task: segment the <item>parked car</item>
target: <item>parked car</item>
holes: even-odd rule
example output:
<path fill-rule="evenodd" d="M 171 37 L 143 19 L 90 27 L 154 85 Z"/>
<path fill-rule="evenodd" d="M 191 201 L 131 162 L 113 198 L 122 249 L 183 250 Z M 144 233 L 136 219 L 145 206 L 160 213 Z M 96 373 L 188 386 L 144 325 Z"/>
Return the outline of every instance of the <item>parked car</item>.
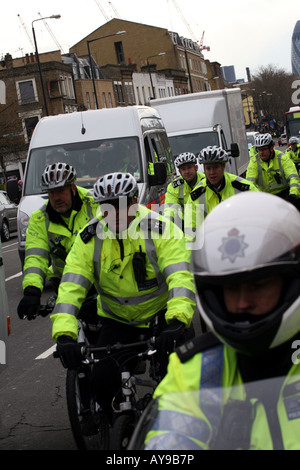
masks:
<path fill-rule="evenodd" d="M 8 196 L 6 191 L 0 190 L 0 225 L 1 241 L 8 241 L 12 232 L 17 232 L 17 217 L 18 205 L 11 201 Z"/>
<path fill-rule="evenodd" d="M 281 135 L 278 140 L 278 145 L 281 146 L 287 145 L 287 138 L 286 134 L 281 134 Z"/>

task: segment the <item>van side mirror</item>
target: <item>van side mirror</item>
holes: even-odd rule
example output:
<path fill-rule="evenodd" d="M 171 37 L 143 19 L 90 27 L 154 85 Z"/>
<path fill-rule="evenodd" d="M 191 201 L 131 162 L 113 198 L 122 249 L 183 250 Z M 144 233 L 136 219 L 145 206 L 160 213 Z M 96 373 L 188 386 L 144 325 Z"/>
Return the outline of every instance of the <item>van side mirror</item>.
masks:
<path fill-rule="evenodd" d="M 235 158 L 239 157 L 240 153 L 238 144 L 236 143 L 231 143 L 230 149 L 228 149 L 226 150 L 231 157 Z"/>
<path fill-rule="evenodd" d="M 166 166 L 164 162 L 155 162 L 153 166 L 154 170 L 154 174 L 150 175 L 149 176 L 149 182 L 150 186 L 159 185 L 161 185 L 165 183 L 167 178 L 167 173 Z"/>

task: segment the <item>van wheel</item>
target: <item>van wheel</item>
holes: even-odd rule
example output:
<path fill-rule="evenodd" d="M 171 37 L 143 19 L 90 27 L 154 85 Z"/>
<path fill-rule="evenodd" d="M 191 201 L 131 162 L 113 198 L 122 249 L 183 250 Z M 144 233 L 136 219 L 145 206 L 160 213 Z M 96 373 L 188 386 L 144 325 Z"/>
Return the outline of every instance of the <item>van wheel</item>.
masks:
<path fill-rule="evenodd" d="M 4 242 L 9 240 L 10 238 L 10 234 L 8 224 L 6 221 L 3 221 L 2 225 L 1 234 L 1 241 Z"/>

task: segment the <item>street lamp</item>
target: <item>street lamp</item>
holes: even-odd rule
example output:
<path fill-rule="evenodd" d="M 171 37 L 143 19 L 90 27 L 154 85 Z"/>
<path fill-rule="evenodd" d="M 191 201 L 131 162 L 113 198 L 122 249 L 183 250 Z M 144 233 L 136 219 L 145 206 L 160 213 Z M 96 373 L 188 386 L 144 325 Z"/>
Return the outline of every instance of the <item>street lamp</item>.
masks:
<path fill-rule="evenodd" d="M 38 49 L 36 39 L 35 32 L 33 24 L 34 22 L 47 19 L 57 19 L 61 18 L 61 15 L 57 14 L 59 15 L 53 15 L 37 19 L 32 21 L 32 31 L 34 42 L 35 47 L 35 51 L 38 67 L 41 85 L 43 96 L 44 104 L 45 108 L 45 112 L 47 116 L 49 115 L 45 92 L 44 84 L 43 82 L 41 68 L 39 57 Z"/>
<path fill-rule="evenodd" d="M 92 80 L 93 84 L 93 88 L 95 97 L 95 101 L 96 109 L 98 109 L 98 103 L 96 89 L 95 82 L 94 69 L 91 56 L 90 48 L 89 44 L 95 41 L 109 37 L 117 35 L 125 34 L 127 32 L 125 31 L 119 31 L 115 33 L 113 33 L 108 35 L 93 39 L 89 40 L 87 40 L 87 46 L 88 50 L 89 62 L 91 70 Z"/>
<path fill-rule="evenodd" d="M 148 56 L 146 60 L 147 60 L 147 66 L 150 79 L 151 86 L 152 92 L 153 97 L 149 99 L 155 99 L 155 90 L 153 85 L 151 73 L 150 68 L 149 59 L 155 57 L 162 56 L 166 55 L 166 52 L 162 52 L 151 56 Z"/>

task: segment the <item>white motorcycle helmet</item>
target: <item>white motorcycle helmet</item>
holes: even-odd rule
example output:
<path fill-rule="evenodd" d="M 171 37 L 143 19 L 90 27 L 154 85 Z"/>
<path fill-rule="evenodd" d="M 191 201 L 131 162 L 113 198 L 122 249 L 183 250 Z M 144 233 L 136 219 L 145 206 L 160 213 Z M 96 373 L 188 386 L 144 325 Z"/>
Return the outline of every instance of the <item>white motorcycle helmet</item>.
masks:
<path fill-rule="evenodd" d="M 300 214 L 294 206 L 277 196 L 264 193 L 248 191 L 231 197 L 221 203 L 208 215 L 203 223 L 202 238 L 195 241 L 199 248 L 192 251 L 191 263 L 195 281 L 198 307 L 201 315 L 208 326 L 222 342 L 245 354 L 254 355 L 279 346 L 295 336 L 300 330 Z M 283 291 L 279 302 L 273 311 L 265 315 L 246 315 L 246 319 L 238 314 L 231 314 L 227 311 L 224 303 L 222 286 L 226 286 L 270 277 L 281 274 L 284 279 Z"/>

